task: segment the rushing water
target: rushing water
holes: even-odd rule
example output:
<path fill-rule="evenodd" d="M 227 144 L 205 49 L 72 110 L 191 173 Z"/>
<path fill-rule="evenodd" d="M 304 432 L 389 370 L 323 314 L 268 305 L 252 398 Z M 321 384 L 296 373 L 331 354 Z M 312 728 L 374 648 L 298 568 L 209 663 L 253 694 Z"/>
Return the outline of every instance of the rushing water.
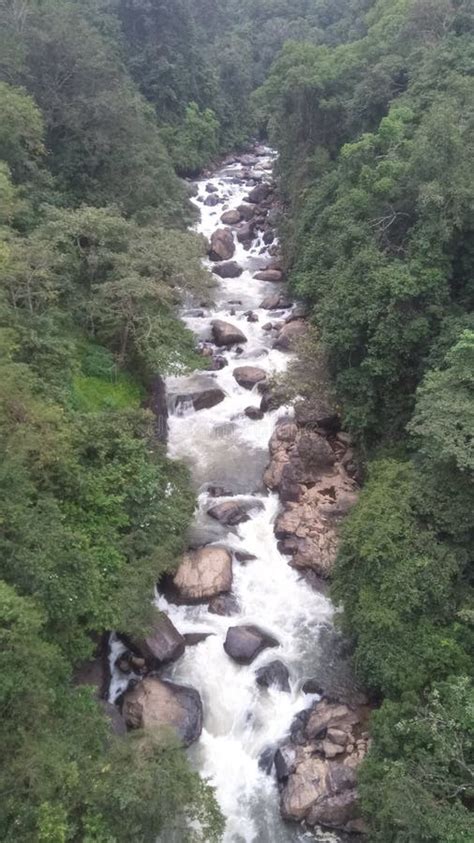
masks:
<path fill-rule="evenodd" d="M 221 352 L 230 364 L 217 372 L 168 379 L 167 386 L 171 409 L 174 396 L 192 391 L 203 382 L 223 388 L 227 398 L 214 408 L 197 412 L 179 405 L 169 418 L 169 456 L 187 461 L 200 496 L 191 539 L 195 545 L 214 542 L 255 555 L 256 559 L 243 565 L 234 560 L 233 591 L 239 603 L 240 613 L 227 618 L 208 613 L 207 606 L 175 606 L 159 595 L 157 605 L 166 612 L 181 633 L 208 632 L 213 633 L 199 645 L 187 648 L 184 656 L 166 672 L 173 680 L 195 687 L 201 695 L 204 709 L 204 727 L 200 741 L 190 749 L 191 761 L 212 784 L 227 821 L 224 843 L 285 843 L 315 838 L 301 829 L 281 821 L 275 779 L 258 768 L 261 752 L 285 738 L 295 714 L 318 698 L 301 693 L 303 681 L 317 672 L 319 655 L 318 638 L 320 628 L 330 625 L 333 611 L 330 601 L 312 589 L 288 563 L 288 559 L 279 553 L 273 529 L 279 506 L 279 498 L 263 489 L 262 474 L 268 458 L 268 443 L 278 417 L 289 412 L 287 407 L 265 415 L 261 421 L 252 421 L 243 414 L 246 406 L 259 406 L 261 396 L 238 386 L 232 374 L 236 365 L 256 365 L 270 374 L 285 371 L 291 356 L 272 348 L 273 336 L 261 329 L 273 314 L 258 307 L 263 297 L 277 290 L 278 285 L 253 279 L 253 274 L 269 262 L 269 254 L 258 237 L 248 252 L 236 241 L 235 259 L 245 270 L 239 278 L 220 280 L 214 294 L 215 304 L 201 316 L 182 314 L 185 322 L 201 339 L 210 337 L 210 321 L 217 318 L 237 325 L 248 338 L 241 355 L 234 349 Z M 251 188 L 242 177 L 243 166 L 236 164 L 215 173 L 214 177 L 197 183 L 199 196 L 194 200 L 202 215 L 196 229 L 209 237 L 220 224 L 222 211 L 239 206 Z M 280 648 L 265 651 L 249 666 L 239 666 L 226 655 L 222 646 L 229 626 L 244 623 L 257 624 L 280 641 Z M 211 500 L 206 490 L 209 485 L 221 486 L 234 495 L 252 495 L 263 505 L 248 522 L 233 528 L 222 528 L 205 514 Z M 261 688 L 254 682 L 256 669 L 278 657 L 290 670 L 291 693 Z M 209 182 L 216 186 L 220 204 L 210 208 L 202 203 Z M 261 169 L 267 173 L 273 158 L 270 152 L 259 160 Z M 332 833 L 315 832 L 320 841 L 338 840 Z M 260 321 L 249 323 L 243 313 L 251 309 Z M 114 655 L 121 645 L 116 641 Z"/>

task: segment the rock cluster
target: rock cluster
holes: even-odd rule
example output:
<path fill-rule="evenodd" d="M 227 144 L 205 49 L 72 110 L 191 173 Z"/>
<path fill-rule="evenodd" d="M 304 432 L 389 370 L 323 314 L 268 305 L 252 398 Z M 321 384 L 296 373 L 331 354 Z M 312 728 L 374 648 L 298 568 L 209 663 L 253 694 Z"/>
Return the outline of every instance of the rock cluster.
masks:
<path fill-rule="evenodd" d="M 323 402 L 317 401 L 312 404 L 308 402 L 295 408 L 295 420 L 283 419 L 277 425 L 270 441 L 270 451 L 271 459 L 263 477 L 266 486 L 274 491 L 278 491 L 284 507 L 275 524 L 275 533 L 280 543 L 280 550 L 291 557 L 291 565 L 300 569 L 311 569 L 323 578 L 329 577 L 335 560 L 338 544 L 338 527 L 340 522 L 357 500 L 357 483 L 351 473 L 352 453 L 347 445 L 347 437 L 335 432 L 339 424 L 337 414 Z"/>
<path fill-rule="evenodd" d="M 333 700 L 323 698 L 309 710 L 298 715 L 292 727 L 290 739 L 277 751 L 274 760 L 281 793 L 281 813 L 286 820 L 303 821 L 310 826 L 317 825 L 350 833 L 366 831 L 360 813 L 356 780 L 357 769 L 367 753 L 369 742 L 369 736 L 366 729 L 369 712 L 368 706 L 353 707 Z"/>

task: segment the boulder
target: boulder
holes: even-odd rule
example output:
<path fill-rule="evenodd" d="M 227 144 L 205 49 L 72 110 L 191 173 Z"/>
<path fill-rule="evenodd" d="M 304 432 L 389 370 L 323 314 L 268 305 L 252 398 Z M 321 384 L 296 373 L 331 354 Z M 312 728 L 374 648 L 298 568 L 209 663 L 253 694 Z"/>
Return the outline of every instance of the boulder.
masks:
<path fill-rule="evenodd" d="M 212 207 L 216 206 L 219 204 L 220 200 L 218 196 L 214 194 L 210 194 L 204 201 L 204 205 Z"/>
<path fill-rule="evenodd" d="M 213 266 L 213 272 L 222 278 L 236 278 L 243 274 L 243 269 L 237 262 L 233 261 L 229 261 Z"/>
<path fill-rule="evenodd" d="M 210 636 L 215 633 L 209 632 L 203 632 L 201 633 L 185 633 L 183 637 L 185 641 L 186 646 L 195 646 L 205 640 Z"/>
<path fill-rule="evenodd" d="M 286 666 L 279 660 L 275 660 L 264 666 L 263 666 L 256 671 L 256 681 L 259 686 L 268 688 L 273 686 L 284 692 L 290 692 L 289 677 L 289 672 Z"/>
<path fill-rule="evenodd" d="M 244 410 L 245 415 L 250 419 L 256 421 L 263 419 L 264 413 L 258 407 L 254 407 L 250 406 Z"/>
<path fill-rule="evenodd" d="M 259 204 L 264 201 L 269 197 L 272 192 L 272 187 L 266 183 L 262 183 L 253 188 L 250 192 L 246 198 L 246 201 L 252 204 Z"/>
<path fill-rule="evenodd" d="M 258 315 L 251 311 L 247 312 L 246 316 L 247 322 L 252 323 L 258 323 L 259 319 Z"/>
<path fill-rule="evenodd" d="M 247 339 L 240 329 L 236 327 L 236 326 L 221 320 L 213 320 L 211 325 L 213 338 L 216 345 L 220 347 L 224 347 L 247 342 Z"/>
<path fill-rule="evenodd" d="M 243 243 L 243 244 L 251 242 L 254 236 L 255 228 L 255 224 L 251 221 L 240 224 L 236 232 L 238 242 Z"/>
<path fill-rule="evenodd" d="M 279 646 L 278 641 L 257 627 L 252 625 L 229 627 L 224 644 L 224 650 L 233 660 L 240 664 L 248 665 L 266 648 Z"/>
<path fill-rule="evenodd" d="M 211 183 L 207 183 L 205 187 L 206 192 L 209 193 L 209 194 L 218 192 L 218 190 L 217 186 L 216 186 Z"/>
<path fill-rule="evenodd" d="M 275 283 L 281 282 L 283 279 L 283 274 L 281 270 L 275 269 L 268 269 L 257 272 L 253 277 L 257 280 Z"/>
<path fill-rule="evenodd" d="M 125 693 L 123 705 L 123 715 L 129 728 L 157 729 L 164 728 L 173 730 L 180 741 L 184 746 L 188 746 L 199 738 L 202 730 L 203 711 L 200 695 L 194 688 L 179 685 L 161 679 L 155 676 L 149 676 L 140 682 L 132 689 Z"/>
<path fill-rule="evenodd" d="M 240 563 L 244 565 L 250 561 L 254 561 L 258 558 L 254 555 L 246 551 L 235 551 L 234 555 L 236 560 Z"/>
<path fill-rule="evenodd" d="M 234 526 L 249 520 L 248 512 L 252 509 L 261 509 L 263 505 L 259 499 L 252 499 L 248 501 L 238 500 L 233 500 L 220 503 L 214 505 L 206 512 L 210 517 L 228 526 Z"/>
<path fill-rule="evenodd" d="M 310 310 L 308 306 L 302 303 L 297 303 L 294 307 L 291 312 L 288 316 L 285 321 L 288 323 L 298 320 L 305 319 L 310 315 Z"/>
<path fill-rule="evenodd" d="M 235 596 L 231 594 L 227 594 L 225 595 L 221 595 L 213 599 L 209 604 L 208 609 L 209 613 L 221 616 L 229 616 L 238 614 L 239 610 L 239 605 Z"/>
<path fill-rule="evenodd" d="M 264 370 L 257 367 L 249 366 L 243 366 L 234 368 L 233 375 L 238 384 L 244 388 L 250 390 L 252 390 L 257 384 L 266 380 L 267 374 Z"/>
<path fill-rule="evenodd" d="M 242 220 L 248 222 L 254 217 L 255 213 L 255 207 L 251 205 L 245 204 L 241 204 L 237 209 L 241 216 Z"/>
<path fill-rule="evenodd" d="M 270 245 L 273 241 L 275 238 L 275 233 L 271 230 L 267 230 L 268 231 L 265 231 L 262 240 L 263 238 L 263 243 L 266 245 Z"/>
<path fill-rule="evenodd" d="M 300 340 L 305 336 L 307 329 L 306 323 L 302 320 L 295 320 L 283 326 L 277 338 L 274 343 L 273 347 L 280 350 L 288 351 L 293 349 L 298 342 Z"/>
<path fill-rule="evenodd" d="M 260 308 L 270 310 L 286 309 L 291 306 L 291 302 L 284 294 L 278 293 L 274 293 L 270 295 L 265 297 L 260 304 Z"/>
<path fill-rule="evenodd" d="M 209 251 L 209 258 L 213 261 L 227 261 L 231 259 L 235 251 L 235 246 L 232 233 L 228 228 L 222 228 L 215 230 L 211 237 Z"/>
<path fill-rule="evenodd" d="M 150 664 L 158 666 L 170 662 L 176 661 L 184 653 L 185 645 L 184 638 L 175 627 L 172 622 L 166 614 L 160 613 L 154 622 L 150 633 L 144 639 L 129 642 L 133 649 L 139 652 L 144 659 Z"/>
<path fill-rule="evenodd" d="M 191 401 L 195 411 L 198 411 L 211 408 L 222 402 L 226 396 L 223 390 L 217 387 L 213 387 L 197 392 L 177 396 L 176 405 L 182 404 Z"/>
<path fill-rule="evenodd" d="M 299 427 L 318 428 L 332 432 L 337 432 L 340 426 L 340 417 L 337 411 L 327 402 L 321 399 L 314 398 L 298 401 L 295 405 L 294 409 L 295 415 L 295 419 Z"/>
<path fill-rule="evenodd" d="M 232 210 L 225 211 L 222 215 L 220 219 L 223 224 L 228 225 L 235 225 L 242 221 L 243 217 L 238 209 L 230 209 Z"/>
<path fill-rule="evenodd" d="M 208 546 L 188 552 L 183 556 L 177 571 L 172 580 L 171 587 L 171 599 L 179 603 L 196 603 L 205 602 L 218 595 L 230 591 L 232 584 L 232 557 L 227 549 L 216 546 Z"/>
<path fill-rule="evenodd" d="M 211 360 L 210 365 L 210 371 L 219 371 L 229 365 L 228 360 L 224 357 L 220 355 L 214 355 Z"/>

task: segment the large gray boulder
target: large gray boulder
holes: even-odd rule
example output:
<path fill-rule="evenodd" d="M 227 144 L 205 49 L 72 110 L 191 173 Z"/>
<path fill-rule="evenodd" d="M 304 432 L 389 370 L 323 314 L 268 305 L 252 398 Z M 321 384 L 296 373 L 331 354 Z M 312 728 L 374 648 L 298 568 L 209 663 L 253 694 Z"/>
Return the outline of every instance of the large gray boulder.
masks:
<path fill-rule="evenodd" d="M 248 665 L 266 648 L 279 646 L 279 642 L 267 633 L 255 626 L 251 625 L 229 627 L 224 644 L 224 650 L 233 660 L 240 664 Z"/>
<path fill-rule="evenodd" d="M 218 595 L 230 591 L 232 584 L 232 557 L 227 549 L 216 546 L 209 546 L 187 552 L 182 558 L 177 571 L 172 580 L 170 591 L 170 599 L 178 603 L 198 603 L 205 602 Z"/>
<path fill-rule="evenodd" d="M 241 330 L 235 326 L 222 320 L 213 320 L 211 327 L 212 327 L 212 333 L 215 344 L 220 347 L 227 347 L 235 344 L 239 344 L 247 342 L 247 339 Z"/>
<path fill-rule="evenodd" d="M 242 221 L 242 215 L 238 209 L 232 209 L 227 211 L 222 214 L 221 218 L 221 222 L 226 225 L 235 225 Z"/>
<path fill-rule="evenodd" d="M 203 713 L 201 699 L 198 691 L 193 688 L 165 681 L 155 676 L 149 676 L 139 683 L 132 689 L 126 692 L 123 704 L 123 715 L 129 728 L 154 730 L 159 729 L 169 729 L 173 731 L 184 746 L 188 746 L 199 738 L 202 730 Z"/>

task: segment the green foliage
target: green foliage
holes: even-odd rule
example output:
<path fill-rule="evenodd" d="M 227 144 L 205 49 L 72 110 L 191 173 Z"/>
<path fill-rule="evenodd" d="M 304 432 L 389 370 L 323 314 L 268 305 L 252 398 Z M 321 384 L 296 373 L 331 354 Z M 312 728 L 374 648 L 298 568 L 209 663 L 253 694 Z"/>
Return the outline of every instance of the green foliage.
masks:
<path fill-rule="evenodd" d="M 474 691 L 471 680 L 460 675 L 434 687 L 425 703 L 418 703 L 408 699 L 401 703 L 386 701 L 372 719 L 374 745 L 359 777 L 363 807 L 375 820 L 370 838 L 377 843 L 468 843 L 474 836 L 474 818 L 469 809 L 473 797 L 474 765 Z"/>
<path fill-rule="evenodd" d="M 370 477 L 354 512 L 347 520 L 334 577 L 333 593 L 336 600 L 344 603 L 344 622 L 355 640 L 355 662 L 360 676 L 369 687 L 386 695 L 397 696 L 408 690 L 421 691 L 433 678 L 443 678 L 453 670 L 467 670 L 471 662 L 459 643 L 459 630 L 451 622 L 456 606 L 456 585 L 463 562 L 447 544 L 440 543 L 432 530 L 421 527 L 417 517 L 417 490 L 413 467 L 408 463 L 386 460 L 372 465 Z"/>
<path fill-rule="evenodd" d="M 186 109 L 183 121 L 178 127 L 168 127 L 162 130 L 162 135 L 166 143 L 173 162 L 178 172 L 185 174 L 196 174 L 216 155 L 219 150 L 218 130 L 219 124 L 212 109 L 206 109 L 201 112 L 197 103 L 190 103 Z"/>

